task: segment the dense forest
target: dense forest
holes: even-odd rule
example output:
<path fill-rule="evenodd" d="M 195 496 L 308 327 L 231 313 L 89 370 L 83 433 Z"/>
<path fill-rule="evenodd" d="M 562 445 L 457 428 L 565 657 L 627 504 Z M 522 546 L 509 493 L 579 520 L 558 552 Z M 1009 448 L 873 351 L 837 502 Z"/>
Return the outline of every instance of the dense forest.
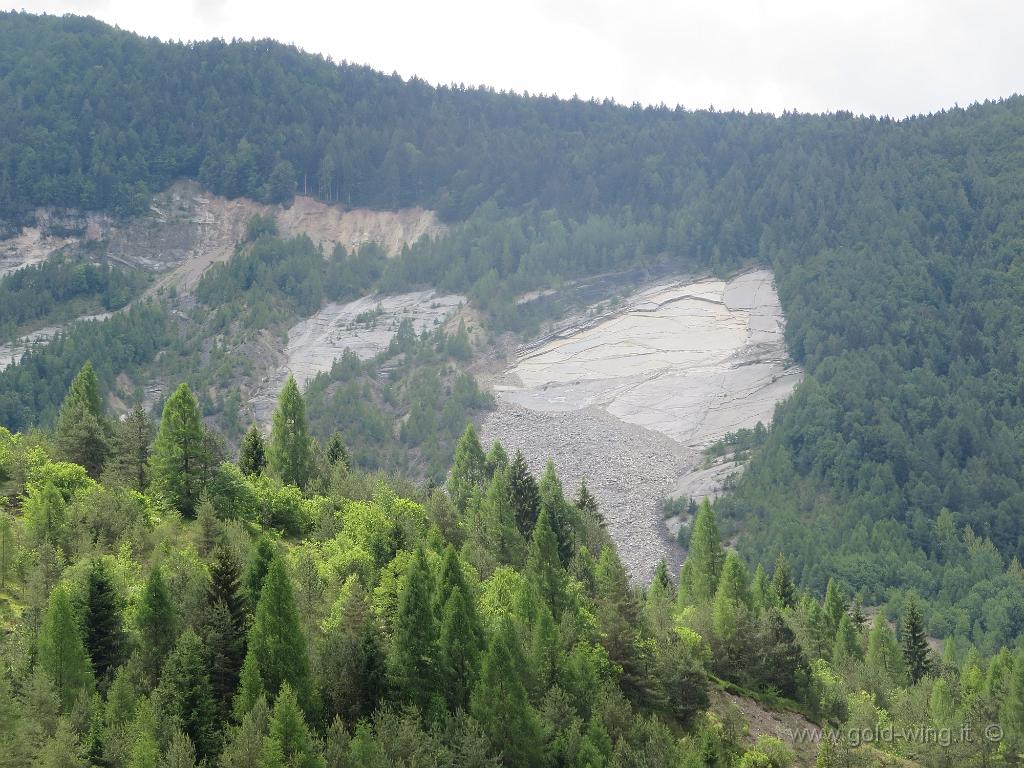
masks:
<path fill-rule="evenodd" d="M 669 263 L 724 273 L 752 262 L 772 266 L 787 320 L 787 341 L 807 378 L 778 415 L 733 493 L 715 505 L 719 522 L 751 565 L 787 553 L 796 584 L 820 596 L 830 580 L 866 604 L 919 605 L 929 635 L 952 639 L 961 667 L 995 657 L 1024 633 L 1024 464 L 1019 447 L 1024 426 L 1022 272 L 1024 233 L 1024 99 L 1018 97 L 901 121 L 849 115 L 755 115 L 621 106 L 425 84 L 329 61 L 269 41 L 161 44 L 86 19 L 4 14 L 0 25 L 0 145 L 0 215 L 8 232 L 19 228 L 41 204 L 129 213 L 143 209 L 151 193 L 182 177 L 196 178 L 218 193 L 287 202 L 297 190 L 351 206 L 432 206 L 453 225 L 451 236 L 410 246 L 398 259 L 344 279 L 390 289 L 426 284 L 467 292 L 498 328 L 528 329 L 534 321 L 514 301 L 522 291 L 612 269 Z M 120 371 L 154 357 L 174 331 L 161 309 L 142 305 L 106 323 L 87 324 L 0 374 L 0 423 L 17 430 L 54 423 L 62 393 L 87 358 L 108 388 Z M 205 287 L 218 301 L 237 290 L 225 273 L 212 273 Z M 346 424 L 317 426 L 321 439 Z M 294 307 L 307 300 L 297 283 Z M 224 270 L 251 268 L 240 260 Z"/>
<path fill-rule="evenodd" d="M 470 425 L 460 438 L 446 487 L 424 488 L 350 467 L 344 441 L 311 439 L 303 397 L 291 378 L 281 392 L 268 437 L 253 427 L 233 462 L 203 424 L 199 402 L 185 383 L 170 396 L 156 425 L 140 408 L 116 423 L 107 418 L 100 381 L 88 362 L 72 381 L 53 433 L 15 434 L 0 429 L 0 477 L 10 509 L 0 510 L 0 662 L 0 757 L 5 765 L 163 767 L 394 766 L 724 766 L 779 768 L 815 760 L 823 768 L 878 765 L 1017 765 L 1024 738 L 1024 650 L 984 657 L 947 646 L 941 658 L 928 647 L 921 611 L 912 600 L 903 607 L 898 636 L 881 613 L 873 621 L 831 580 L 822 601 L 796 586 L 786 557 L 751 573 L 737 552 L 724 549 L 712 507 L 701 505 L 678 586 L 662 564 L 647 589 L 631 586 L 586 484 L 568 495 L 550 462 L 539 480 L 497 443 L 486 452 Z M 786 739 L 748 736 L 725 691 L 804 715 L 805 730 Z M 896 739 L 867 743 L 880 727 L 896 728 Z"/>

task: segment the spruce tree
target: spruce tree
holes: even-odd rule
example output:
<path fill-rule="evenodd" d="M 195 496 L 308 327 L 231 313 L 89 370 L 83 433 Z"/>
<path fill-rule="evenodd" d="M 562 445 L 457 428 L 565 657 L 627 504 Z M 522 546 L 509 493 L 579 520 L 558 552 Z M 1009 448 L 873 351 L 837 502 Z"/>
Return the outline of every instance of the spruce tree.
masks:
<path fill-rule="evenodd" d="M 796 604 L 796 587 L 793 580 L 790 565 L 784 555 L 780 553 L 776 560 L 771 582 L 771 592 L 779 608 L 793 608 Z"/>
<path fill-rule="evenodd" d="M 388 660 L 388 682 L 397 699 L 415 705 L 425 717 L 434 713 L 437 686 L 437 628 L 433 608 L 433 580 L 422 548 L 418 548 L 404 577 Z"/>
<path fill-rule="evenodd" d="M 509 470 L 509 489 L 516 522 L 520 532 L 525 537 L 530 536 L 540 511 L 540 496 L 536 481 L 529 471 L 524 456 L 518 449 Z"/>
<path fill-rule="evenodd" d="M 733 678 L 752 668 L 751 662 L 753 625 L 752 616 L 752 601 L 748 584 L 748 575 L 744 563 L 736 552 L 730 551 L 726 558 L 713 602 L 713 625 L 717 647 L 715 664 L 721 675 Z"/>
<path fill-rule="evenodd" d="M 922 616 L 915 600 L 912 596 L 908 601 L 903 616 L 901 645 L 903 657 L 911 682 L 915 684 L 929 672 L 932 666 L 931 653 L 928 645 Z"/>
<path fill-rule="evenodd" d="M 248 653 L 255 658 L 264 688 L 268 696 L 276 696 L 283 683 L 287 682 L 295 692 L 302 707 L 308 714 L 313 712 L 313 703 L 307 646 L 302 630 L 292 586 L 283 560 L 276 556 L 272 561 L 263 585 L 248 638 Z"/>
<path fill-rule="evenodd" d="M 681 592 L 685 591 L 688 599 L 698 603 L 710 603 L 715 595 L 725 558 L 714 514 L 709 502 L 706 498 L 701 505 L 694 520 L 686 559 L 685 580 L 681 577 Z"/>
<path fill-rule="evenodd" d="M 94 678 L 92 667 L 72 605 L 70 596 L 66 587 L 59 585 L 51 592 L 47 611 L 39 637 L 38 646 L 39 663 L 55 686 L 63 709 L 68 712 L 81 693 L 88 693 L 92 687 Z"/>
<path fill-rule="evenodd" d="M 56 442 L 59 453 L 67 460 L 82 465 L 94 479 L 99 477 L 109 449 L 108 440 L 108 427 L 104 418 L 98 380 L 90 362 L 86 362 L 73 381 L 61 406 L 57 419 Z"/>
<path fill-rule="evenodd" d="M 508 618 L 502 618 L 483 658 L 481 675 L 471 695 L 470 712 L 490 737 L 494 750 L 501 753 L 505 766 L 528 768 L 541 764 L 543 739 L 537 716 L 530 706 L 526 689 L 520 674 L 524 662 L 514 630 Z"/>
<path fill-rule="evenodd" d="M 328 463 L 331 467 L 335 467 L 342 466 L 346 469 L 350 467 L 350 456 L 341 434 L 336 430 L 331 436 L 326 449 L 325 456 Z"/>
<path fill-rule="evenodd" d="M 1006 692 L 999 711 L 999 722 L 1008 738 L 1008 746 L 1019 753 L 1024 747 L 1024 647 L 1016 651 L 1008 670 L 1008 681 L 1005 686 Z"/>
<path fill-rule="evenodd" d="M 221 547 L 215 550 L 210 570 L 211 581 L 207 593 L 207 604 L 202 625 L 202 633 L 210 660 L 210 676 L 215 699 L 225 713 L 237 688 L 241 667 L 245 657 L 246 643 L 246 604 L 241 592 L 239 568 L 227 548 Z"/>
<path fill-rule="evenodd" d="M 155 434 L 155 425 L 142 407 L 136 407 L 120 422 L 115 426 L 111 454 L 107 464 L 107 471 L 116 481 L 139 492 L 145 492 L 149 479 L 150 450 Z"/>
<path fill-rule="evenodd" d="M 266 448 L 262 434 L 257 424 L 253 423 L 243 438 L 238 459 L 238 466 L 241 472 L 246 475 L 261 475 L 267 464 Z"/>
<path fill-rule="evenodd" d="M 798 693 L 800 679 L 806 671 L 807 663 L 802 649 L 795 635 L 778 608 L 773 607 L 768 609 L 763 618 L 756 645 L 757 653 L 757 677 L 765 687 L 776 690 L 782 695 L 794 699 Z"/>
<path fill-rule="evenodd" d="M 102 690 L 109 684 L 112 674 L 124 659 L 127 643 L 122 621 L 122 611 L 121 602 L 112 578 L 103 560 L 95 558 L 90 565 L 87 578 L 83 620 L 84 642 L 91 658 L 94 672 Z"/>
<path fill-rule="evenodd" d="M 216 753 L 219 741 L 218 710 L 213 697 L 213 690 L 210 682 L 208 662 L 203 642 L 192 629 L 186 629 L 180 636 L 163 667 L 159 687 L 161 714 L 169 724 L 185 733 L 192 742 L 200 759 L 211 757 Z"/>
<path fill-rule="evenodd" d="M 190 517 L 194 514 L 210 471 L 212 458 L 197 401 L 188 386 L 182 382 L 165 404 L 158 433 L 150 460 L 150 472 L 153 485 L 183 514 Z"/>
<path fill-rule="evenodd" d="M 157 682 L 162 666 L 176 639 L 177 616 L 171 596 L 163 577 L 161 569 L 158 564 L 151 570 L 146 582 L 140 602 L 136 612 L 135 621 L 138 634 L 143 670 L 153 684 Z"/>
<path fill-rule="evenodd" d="M 527 546 L 516 522 L 516 516 L 511 497 L 508 470 L 504 469 L 495 472 L 491 480 L 486 493 L 479 506 L 480 524 L 472 529 L 471 536 L 481 538 L 487 552 L 496 558 L 498 564 L 510 565 L 519 568 L 525 563 Z"/>
<path fill-rule="evenodd" d="M 465 513 L 469 500 L 477 489 L 483 486 L 486 479 L 486 459 L 474 426 L 470 423 L 464 431 L 457 444 L 452 467 L 447 483 L 448 493 L 460 515 Z"/>
<path fill-rule="evenodd" d="M 601 642 L 607 651 L 610 659 L 622 668 L 621 686 L 624 692 L 635 704 L 649 703 L 652 691 L 638 648 L 642 623 L 640 603 L 630 586 L 628 576 L 614 548 L 606 546 L 601 552 L 596 568 L 597 597 L 595 601 L 595 610 L 601 629 Z"/>
<path fill-rule="evenodd" d="M 304 488 L 309 481 L 313 471 L 313 452 L 305 410 L 305 405 L 294 377 L 289 375 L 278 399 L 277 407 L 273 416 L 271 435 L 267 456 L 269 469 L 285 483 Z"/>

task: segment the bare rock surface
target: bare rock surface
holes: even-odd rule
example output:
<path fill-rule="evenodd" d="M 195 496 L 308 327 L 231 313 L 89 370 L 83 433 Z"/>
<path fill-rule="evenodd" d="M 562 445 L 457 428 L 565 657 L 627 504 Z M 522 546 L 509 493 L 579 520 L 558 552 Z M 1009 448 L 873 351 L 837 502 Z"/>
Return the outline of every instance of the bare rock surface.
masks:
<path fill-rule="evenodd" d="M 432 289 L 407 293 L 391 295 L 371 295 L 346 303 L 330 303 L 312 316 L 296 324 L 289 330 L 284 362 L 255 393 L 250 402 L 254 417 L 261 423 L 268 424 L 271 418 L 277 395 L 289 374 L 293 374 L 301 388 L 319 373 L 329 371 L 335 361 L 348 349 L 365 361 L 387 348 L 403 320 L 409 320 L 417 334 L 440 325 L 466 302 L 466 297 L 458 295 L 438 295 Z"/>
<path fill-rule="evenodd" d="M 515 448 L 525 444 L 538 458 L 565 453 L 569 473 L 586 468 L 613 535 L 634 578 L 648 578 L 659 558 L 679 554 L 669 545 L 657 503 L 661 497 L 716 495 L 726 478 L 740 469 L 731 461 L 704 468 L 702 451 L 731 431 L 771 421 L 775 405 L 790 394 L 803 374 L 789 360 L 784 341 L 784 320 L 770 270 L 755 270 L 729 279 L 665 279 L 640 289 L 613 311 L 569 322 L 519 351 L 516 361 L 494 385 L 500 406 L 483 427 L 488 439 L 498 438 Z M 581 437 L 579 446 L 568 435 Z"/>

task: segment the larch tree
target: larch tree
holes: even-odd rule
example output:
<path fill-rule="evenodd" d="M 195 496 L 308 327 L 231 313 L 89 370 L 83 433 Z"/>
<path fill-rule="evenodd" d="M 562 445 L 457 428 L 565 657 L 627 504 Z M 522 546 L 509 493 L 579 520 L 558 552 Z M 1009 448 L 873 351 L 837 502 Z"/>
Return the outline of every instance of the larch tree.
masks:
<path fill-rule="evenodd" d="M 468 503 L 474 492 L 484 484 L 487 476 L 486 459 L 474 426 L 469 423 L 457 443 L 452 468 L 447 483 L 448 493 L 460 514 L 465 513 Z"/>
<path fill-rule="evenodd" d="M 313 712 L 313 694 L 307 645 L 302 629 L 292 585 L 283 558 L 275 557 L 272 561 L 263 584 L 248 638 L 247 657 L 251 655 L 255 659 L 262 684 L 268 696 L 276 696 L 283 683 L 287 682 L 295 692 L 302 707 L 308 714 Z"/>
<path fill-rule="evenodd" d="M 72 604 L 68 590 L 64 585 L 59 585 L 51 592 L 47 611 L 39 637 L 38 646 L 39 663 L 55 686 L 62 706 L 67 712 L 82 693 L 87 693 L 93 687 L 94 677 L 91 663 Z"/>
<path fill-rule="evenodd" d="M 59 453 L 67 460 L 82 465 L 94 479 L 99 477 L 109 450 L 108 427 L 104 418 L 98 380 L 91 363 L 87 361 L 74 379 L 62 404 L 57 418 L 56 442 Z"/>
<path fill-rule="evenodd" d="M 433 713 L 438 692 L 437 679 L 437 626 L 433 606 L 433 579 L 422 548 L 417 548 L 403 580 L 388 660 L 388 683 L 398 699 L 416 706 L 425 716 Z"/>
<path fill-rule="evenodd" d="M 135 616 L 135 624 L 138 636 L 142 660 L 143 670 L 154 684 L 158 681 L 161 668 L 176 639 L 177 619 L 175 608 L 168 588 L 163 578 L 161 567 L 157 565 L 149 573 Z"/>
<path fill-rule="evenodd" d="M 780 553 L 776 560 L 770 584 L 771 594 L 779 608 L 793 608 L 796 603 L 796 587 L 793 579 L 790 565 L 784 554 Z"/>
<path fill-rule="evenodd" d="M 725 556 L 714 514 L 709 502 L 706 498 L 702 503 L 694 519 L 686 560 L 680 578 L 680 599 L 685 598 L 695 603 L 707 603 L 712 601 L 718 588 L 718 583 L 725 560 Z"/>
<path fill-rule="evenodd" d="M 268 452 L 268 468 L 285 483 L 304 488 L 310 479 L 313 468 L 313 449 L 303 400 L 294 377 L 289 375 L 279 396 L 276 410 L 273 416 L 272 427 Z"/>
<path fill-rule="evenodd" d="M 211 457 L 199 406 L 187 384 L 181 383 L 165 404 L 157 436 L 150 461 L 151 480 L 155 488 L 186 516 L 193 517 L 210 471 Z"/>

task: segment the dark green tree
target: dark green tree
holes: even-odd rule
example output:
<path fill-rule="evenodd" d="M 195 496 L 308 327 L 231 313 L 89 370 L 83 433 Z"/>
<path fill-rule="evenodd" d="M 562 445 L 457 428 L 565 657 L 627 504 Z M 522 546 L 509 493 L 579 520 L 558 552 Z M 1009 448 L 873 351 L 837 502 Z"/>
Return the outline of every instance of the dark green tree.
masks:
<path fill-rule="evenodd" d="M 922 615 L 915 599 L 910 596 L 904 609 L 901 638 L 903 659 L 912 683 L 916 683 L 926 675 L 932 668 L 931 652 L 928 644 Z"/>
<path fill-rule="evenodd" d="M 270 720 L 268 737 L 265 743 L 262 765 L 267 766 L 279 765 L 290 768 L 320 768 L 324 764 L 318 753 L 296 694 L 287 682 L 283 682 L 275 701 Z"/>
<path fill-rule="evenodd" d="M 153 683 L 157 682 L 162 666 L 176 639 L 177 631 L 177 619 L 175 607 L 160 568 L 158 564 L 149 573 L 135 616 L 135 623 L 138 636 L 138 644 L 143 669 Z"/>
<path fill-rule="evenodd" d="M 562 566 L 556 537 L 548 521 L 547 509 L 542 508 L 540 514 L 533 528 L 525 572 L 532 586 L 548 606 L 555 618 L 559 619 L 566 602 L 566 574 Z"/>
<path fill-rule="evenodd" d="M 262 473 L 267 464 L 266 453 L 266 448 L 262 434 L 257 424 L 253 423 L 244 436 L 240 449 L 238 460 L 238 466 L 244 475 L 258 475 Z"/>
<path fill-rule="evenodd" d="M 57 448 L 64 458 L 85 467 L 92 477 L 98 478 L 109 451 L 108 428 L 104 418 L 98 380 L 91 363 L 87 361 L 73 380 L 58 414 L 56 436 Z"/>
<path fill-rule="evenodd" d="M 336 431 L 332 433 L 325 454 L 327 461 L 330 466 L 335 467 L 342 465 L 348 469 L 350 465 L 350 455 L 340 432 Z"/>
<path fill-rule="evenodd" d="M 94 672 L 101 689 L 105 690 L 114 672 L 124 659 L 127 647 L 127 640 L 123 625 L 121 599 L 104 560 L 97 558 L 90 565 L 87 577 L 83 621 L 84 642 L 90 656 Z"/>
<path fill-rule="evenodd" d="M 209 658 L 211 683 L 215 699 L 223 711 L 227 711 L 238 684 L 241 667 L 245 657 L 246 643 L 246 604 L 241 591 L 239 568 L 231 554 L 225 547 L 215 549 L 210 571 L 210 583 L 207 593 L 207 605 L 204 613 L 201 631 Z"/>
<path fill-rule="evenodd" d="M 198 404 L 189 387 L 182 382 L 166 402 L 150 461 L 151 480 L 155 488 L 186 516 L 193 516 L 211 469 L 212 460 Z"/>
<path fill-rule="evenodd" d="M 536 481 L 527 466 L 526 461 L 521 451 L 517 450 L 509 470 L 509 488 L 517 525 L 522 535 L 526 537 L 530 536 L 540 511 L 540 496 Z"/>
<path fill-rule="evenodd" d="M 169 724 L 185 733 L 192 742 L 200 759 L 213 756 L 218 750 L 219 739 L 218 712 L 209 675 L 209 664 L 203 640 L 190 629 L 186 629 L 179 637 L 163 667 L 158 690 L 161 714 Z"/>
<path fill-rule="evenodd" d="M 709 502 L 706 498 L 701 505 L 694 520 L 686 558 L 680 577 L 680 599 L 686 599 L 698 603 L 707 603 L 714 599 L 725 558 L 720 536 L 713 511 Z"/>
<path fill-rule="evenodd" d="M 276 553 L 273 542 L 265 535 L 261 535 L 257 540 L 250 555 L 244 578 L 244 585 L 250 611 L 254 613 L 260 596 L 265 578 Z"/>
<path fill-rule="evenodd" d="M 404 576 L 388 659 L 388 682 L 397 700 L 413 704 L 425 715 L 433 714 L 438 693 L 437 646 L 437 625 L 433 608 L 433 579 L 422 548 L 418 548 Z"/>
<path fill-rule="evenodd" d="M 155 427 L 152 420 L 141 407 L 136 407 L 115 426 L 111 453 L 107 465 L 107 470 L 115 480 L 139 492 L 145 492 L 149 479 L 149 470 L 150 450 L 155 434 Z"/>
<path fill-rule="evenodd" d="M 311 477 L 313 466 L 313 452 L 305 410 L 305 405 L 294 377 L 289 375 L 279 396 L 277 406 L 273 418 L 271 434 L 267 455 L 269 469 L 285 483 L 304 488 Z"/>
<path fill-rule="evenodd" d="M 793 580 L 790 565 L 784 554 L 778 553 L 770 585 L 771 592 L 779 608 L 794 608 L 796 603 L 796 587 Z"/>

